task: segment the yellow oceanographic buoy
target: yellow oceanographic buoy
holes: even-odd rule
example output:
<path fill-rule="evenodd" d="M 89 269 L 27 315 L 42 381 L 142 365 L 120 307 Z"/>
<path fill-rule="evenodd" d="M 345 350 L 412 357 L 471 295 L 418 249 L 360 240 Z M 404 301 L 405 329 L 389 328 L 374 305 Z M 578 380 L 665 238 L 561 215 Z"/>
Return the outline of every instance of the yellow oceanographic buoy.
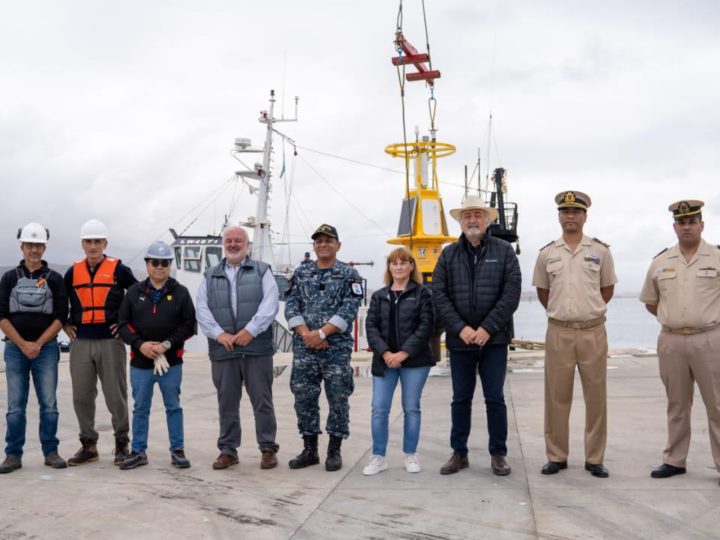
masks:
<path fill-rule="evenodd" d="M 453 144 L 431 140 L 428 136 L 414 142 L 391 144 L 385 148 L 385 152 L 394 157 L 405 159 L 406 170 L 410 171 L 410 162 L 413 163 L 414 186 L 408 184 L 402 206 L 397 236 L 387 241 L 390 244 L 407 246 L 412 253 L 425 283 L 431 282 L 432 273 L 442 250 L 443 245 L 454 241 L 458 238 L 449 235 L 442 200 L 438 186 L 437 159 L 453 154 L 457 150 Z"/>

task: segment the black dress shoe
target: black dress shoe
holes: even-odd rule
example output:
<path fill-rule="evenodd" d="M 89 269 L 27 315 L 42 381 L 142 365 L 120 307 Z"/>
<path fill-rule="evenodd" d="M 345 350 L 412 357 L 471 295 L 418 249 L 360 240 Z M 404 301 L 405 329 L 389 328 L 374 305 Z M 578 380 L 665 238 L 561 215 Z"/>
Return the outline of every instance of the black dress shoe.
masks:
<path fill-rule="evenodd" d="M 678 467 L 667 464 L 663 464 L 651 471 L 651 477 L 656 478 L 667 478 L 675 475 L 682 474 L 686 473 L 686 467 Z"/>
<path fill-rule="evenodd" d="M 552 461 L 548 461 L 542 468 L 541 473 L 547 475 L 557 474 L 561 470 L 567 469 L 567 461 L 557 462 Z"/>
<path fill-rule="evenodd" d="M 593 476 L 601 478 L 605 478 L 609 477 L 609 473 L 606 467 L 602 464 L 590 464 L 586 462 L 585 465 L 585 470 L 590 472 Z"/>

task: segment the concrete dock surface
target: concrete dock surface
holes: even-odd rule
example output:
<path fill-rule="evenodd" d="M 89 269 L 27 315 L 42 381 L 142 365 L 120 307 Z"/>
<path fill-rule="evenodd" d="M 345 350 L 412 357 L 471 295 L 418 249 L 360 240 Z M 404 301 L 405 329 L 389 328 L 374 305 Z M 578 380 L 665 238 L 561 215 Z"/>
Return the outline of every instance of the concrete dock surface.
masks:
<path fill-rule="evenodd" d="M 239 465 L 219 472 L 210 467 L 217 455 L 218 412 L 207 358 L 192 354 L 186 359 L 181 401 L 184 409 L 186 453 L 193 467 L 181 471 L 170 466 L 165 418 L 159 389 L 155 391 L 148 450 L 149 465 L 125 472 L 112 465 L 113 433 L 101 393 L 98 398 L 99 462 L 58 470 L 44 466 L 37 436 L 37 402 L 32 389 L 28 409 L 28 430 L 22 469 L 0 477 L 0 539 L 60 538 L 153 539 L 201 538 L 304 539 L 362 538 L 437 539 L 679 539 L 720 538 L 720 488 L 710 453 L 705 409 L 697 394 L 693 414 L 693 434 L 687 474 L 663 480 L 651 479 L 648 472 L 661 463 L 666 434 L 664 389 L 659 379 L 656 356 L 615 354 L 609 359 L 608 380 L 609 434 L 605 463 L 611 473 L 609 479 L 596 479 L 583 469 L 584 404 L 578 378 L 571 421 L 571 452 L 568 469 L 550 477 L 539 473 L 544 461 L 542 352 L 516 354 L 510 364 L 505 390 L 509 420 L 508 459 L 514 471 L 507 477 L 495 477 L 490 470 L 484 409 L 478 384 L 470 443 L 470 467 L 454 475 L 440 476 L 439 469 L 450 455 L 449 442 L 451 385 L 446 367 L 429 379 L 423 397 L 423 424 L 419 450 L 423 471 L 412 475 L 403 470 L 401 409 L 398 390 L 392 411 L 388 471 L 366 478 L 361 472 L 371 453 L 370 422 L 371 381 L 360 358 L 351 403 L 351 437 L 343 444 L 343 469 L 327 473 L 322 465 L 328 438 L 321 435 L 321 465 L 292 472 L 286 463 L 301 450 L 287 368 L 276 378 L 274 387 L 280 466 L 272 470 L 260 470 L 250 403 L 244 396 L 240 412 L 244 429 Z M 63 354 L 58 392 L 60 413 L 60 454 L 67 459 L 79 448 L 67 359 Z M 5 374 L 0 372 L 0 413 L 6 413 Z M 278 357 L 277 364 L 287 363 L 287 357 Z"/>

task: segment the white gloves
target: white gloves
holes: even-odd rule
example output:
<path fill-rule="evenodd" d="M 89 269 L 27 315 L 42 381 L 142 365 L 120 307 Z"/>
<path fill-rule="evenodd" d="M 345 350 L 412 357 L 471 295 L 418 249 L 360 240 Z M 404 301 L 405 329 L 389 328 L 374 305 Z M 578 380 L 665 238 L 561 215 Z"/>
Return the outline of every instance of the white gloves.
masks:
<path fill-rule="evenodd" d="M 170 367 L 165 355 L 162 354 L 155 358 L 154 363 L 154 374 L 160 376 L 164 375 L 168 371 Z"/>

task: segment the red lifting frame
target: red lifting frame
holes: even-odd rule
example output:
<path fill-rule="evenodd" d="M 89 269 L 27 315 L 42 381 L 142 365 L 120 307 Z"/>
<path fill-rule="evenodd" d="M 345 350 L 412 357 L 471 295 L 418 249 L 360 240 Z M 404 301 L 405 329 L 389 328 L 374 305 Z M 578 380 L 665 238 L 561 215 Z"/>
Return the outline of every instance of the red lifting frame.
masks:
<path fill-rule="evenodd" d="M 441 77 L 440 71 L 436 70 L 429 70 L 425 64 L 429 59 L 429 54 L 419 53 L 405 38 L 399 31 L 396 35 L 396 39 L 395 43 L 402 49 L 406 56 L 392 57 L 392 64 L 396 66 L 400 65 L 413 64 L 419 72 L 415 73 L 407 73 L 405 78 L 409 81 L 425 80 L 430 86 L 434 86 L 434 80 Z"/>

